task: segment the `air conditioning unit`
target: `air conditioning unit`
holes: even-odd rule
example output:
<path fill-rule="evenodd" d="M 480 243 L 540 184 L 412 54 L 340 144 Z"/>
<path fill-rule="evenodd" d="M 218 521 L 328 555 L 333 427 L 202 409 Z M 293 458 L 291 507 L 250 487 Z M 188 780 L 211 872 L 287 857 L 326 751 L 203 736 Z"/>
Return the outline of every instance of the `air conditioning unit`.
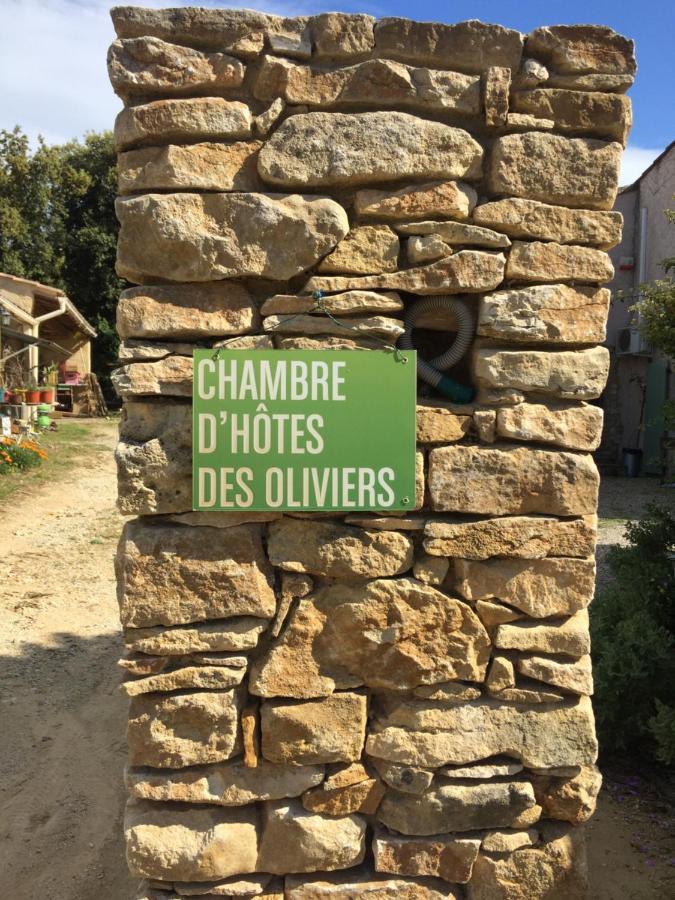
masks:
<path fill-rule="evenodd" d="M 652 356 L 652 345 L 646 340 L 639 329 L 634 326 L 621 329 L 618 333 L 616 347 L 617 355 Z"/>

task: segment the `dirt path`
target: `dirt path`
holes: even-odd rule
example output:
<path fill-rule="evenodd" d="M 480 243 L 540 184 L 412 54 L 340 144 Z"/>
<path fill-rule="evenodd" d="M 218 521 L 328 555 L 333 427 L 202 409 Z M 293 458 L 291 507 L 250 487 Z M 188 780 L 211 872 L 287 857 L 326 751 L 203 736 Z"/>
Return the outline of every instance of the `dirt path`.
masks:
<path fill-rule="evenodd" d="M 112 454 L 117 435 L 114 423 L 94 422 L 89 426 L 99 451 L 72 467 L 68 478 L 35 489 L 21 498 L 15 495 L 0 514 L 0 553 L 3 590 L 0 602 L 0 802 L 0 890 L 3 900 L 131 900 L 135 887 L 125 869 L 121 823 L 124 795 L 121 775 L 125 760 L 126 701 L 118 694 L 116 662 L 121 651 L 113 572 L 113 553 L 122 523 L 114 504 L 116 490 Z M 675 849 L 668 842 L 667 812 L 658 803 L 612 785 L 602 793 L 598 814 L 590 827 L 591 900 L 657 900 L 674 895 L 672 859 Z M 606 544 L 616 539 L 623 525 L 612 521 L 602 539 Z M 609 493 L 624 496 L 622 485 Z"/>
<path fill-rule="evenodd" d="M 0 514 L 0 553 L 3 589 L 0 604 L 0 678 L 3 688 L 0 697 L 0 880 L 3 896 L 18 900 L 122 900 L 133 896 L 123 857 L 121 824 L 126 702 L 117 691 L 116 661 L 121 649 L 115 599 L 112 559 L 121 521 L 115 509 L 115 480 L 112 453 L 116 439 L 116 426 L 108 421 L 91 425 L 98 452 L 88 455 L 86 466 L 74 466 L 67 481 L 53 482 L 22 498 L 15 497 Z"/>

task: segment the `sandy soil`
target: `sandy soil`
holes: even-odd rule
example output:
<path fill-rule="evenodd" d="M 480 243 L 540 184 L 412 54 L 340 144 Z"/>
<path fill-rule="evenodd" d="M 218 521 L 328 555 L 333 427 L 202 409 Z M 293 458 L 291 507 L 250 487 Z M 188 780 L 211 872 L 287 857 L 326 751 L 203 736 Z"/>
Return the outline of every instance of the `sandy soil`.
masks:
<path fill-rule="evenodd" d="M 94 423 L 92 432 L 104 449 L 72 472 L 67 482 L 50 483 L 29 496 L 12 498 L 0 515 L 0 557 L 2 564 L 0 655 L 0 884 L 3 896 L 15 900 L 121 900 L 133 897 L 133 886 L 125 870 L 121 832 L 123 796 L 121 777 L 124 762 L 126 701 L 119 694 L 116 662 L 121 650 L 114 586 L 113 554 L 122 521 L 115 509 L 115 476 L 112 452 L 116 439 L 116 426 L 110 422 Z"/>
<path fill-rule="evenodd" d="M 70 471 L 69 479 L 45 485 L 22 497 L 15 496 L 0 513 L 0 553 L 3 589 L 0 601 L 0 678 L 3 688 L 0 697 L 0 884 L 2 900 L 131 900 L 135 886 L 126 873 L 121 834 L 126 701 L 118 694 L 116 661 L 121 652 L 112 562 L 121 522 L 114 505 L 115 483 L 112 453 L 117 434 L 113 423 L 95 422 L 90 425 L 102 451 Z M 675 895 L 672 830 L 668 806 L 640 785 L 611 776 L 590 829 L 591 900 L 662 900 Z M 610 516 L 624 513 L 611 505 L 625 499 L 625 483 L 608 486 Z M 622 525 L 614 520 L 606 526 L 618 531 L 603 535 L 603 544 L 621 537 Z"/>

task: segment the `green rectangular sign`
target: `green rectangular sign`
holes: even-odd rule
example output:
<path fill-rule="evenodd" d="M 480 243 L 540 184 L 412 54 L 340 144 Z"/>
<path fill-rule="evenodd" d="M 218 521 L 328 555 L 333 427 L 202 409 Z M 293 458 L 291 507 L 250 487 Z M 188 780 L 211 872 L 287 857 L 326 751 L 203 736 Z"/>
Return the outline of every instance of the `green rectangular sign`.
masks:
<path fill-rule="evenodd" d="M 403 510 L 415 508 L 415 449 L 416 355 L 414 351 L 291 351 L 195 350 L 194 355 L 193 413 L 193 510 L 312 511 Z"/>

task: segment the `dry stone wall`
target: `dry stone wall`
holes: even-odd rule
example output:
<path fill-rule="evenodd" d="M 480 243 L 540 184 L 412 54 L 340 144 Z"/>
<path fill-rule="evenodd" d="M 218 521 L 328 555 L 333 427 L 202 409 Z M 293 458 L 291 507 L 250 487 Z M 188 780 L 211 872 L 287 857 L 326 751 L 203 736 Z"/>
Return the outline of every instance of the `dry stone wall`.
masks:
<path fill-rule="evenodd" d="M 602 346 L 612 270 L 606 251 L 620 240 L 621 216 L 611 210 L 631 111 L 625 92 L 635 73 L 632 42 L 601 26 L 540 27 L 529 35 L 476 21 L 448 25 L 332 13 L 293 19 L 230 9 L 121 9 L 111 12 L 117 34 L 109 54 L 110 80 L 125 104 L 114 128 L 119 156 L 119 274 L 137 285 L 123 292 L 118 309 L 121 365 L 114 378 L 125 403 L 118 452 L 120 510 L 129 516 L 116 561 L 126 651 L 123 688 L 129 696 L 127 853 L 143 900 L 200 897 L 534 900 L 585 896 L 582 824 L 592 814 L 598 789 L 587 610 L 593 591 L 598 476 L 590 454 L 599 444 L 603 415 L 595 404 L 607 376 L 608 354 Z M 477 388 L 476 402 L 458 408 L 419 388 L 416 510 L 406 514 L 320 515 L 191 511 L 191 354 L 194 347 L 376 349 L 399 340 L 404 313 L 420 295 L 456 294 L 474 315 L 476 337 L 462 376 Z M 453 324 L 439 311 L 419 322 L 422 340 L 443 349 Z M 314 309 L 313 291 L 351 331 Z"/>

